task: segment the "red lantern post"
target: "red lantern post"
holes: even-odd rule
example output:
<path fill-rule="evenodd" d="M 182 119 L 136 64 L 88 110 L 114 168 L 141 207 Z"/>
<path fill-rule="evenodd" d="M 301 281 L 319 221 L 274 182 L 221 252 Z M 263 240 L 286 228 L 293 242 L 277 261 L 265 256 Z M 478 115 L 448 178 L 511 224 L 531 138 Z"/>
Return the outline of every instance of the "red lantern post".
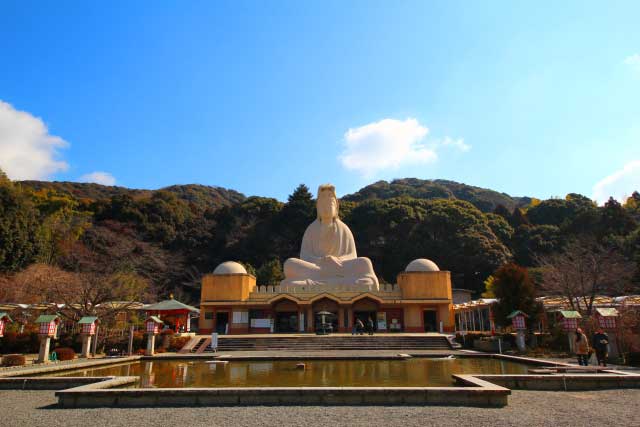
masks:
<path fill-rule="evenodd" d="M 81 327 L 82 341 L 83 339 L 82 352 L 80 357 L 89 358 L 91 345 L 92 337 L 96 334 L 97 326 L 99 322 L 98 318 L 94 316 L 85 316 L 80 319 L 78 323 Z"/>
<path fill-rule="evenodd" d="M 145 322 L 147 332 L 148 336 L 147 348 L 145 354 L 149 356 L 153 356 L 154 352 L 155 340 L 155 336 L 159 333 L 160 329 L 164 322 L 155 316 L 150 316 Z"/>
<path fill-rule="evenodd" d="M 39 325 L 40 345 L 39 356 L 37 362 L 40 363 L 47 363 L 49 359 L 50 341 L 52 337 L 56 336 L 60 320 L 58 315 L 41 315 L 35 320 Z"/>
<path fill-rule="evenodd" d="M 4 331 L 6 328 L 6 324 L 11 323 L 12 319 L 9 317 L 7 313 L 2 312 L 1 314 L 0 312 L 0 337 L 3 337 Z"/>

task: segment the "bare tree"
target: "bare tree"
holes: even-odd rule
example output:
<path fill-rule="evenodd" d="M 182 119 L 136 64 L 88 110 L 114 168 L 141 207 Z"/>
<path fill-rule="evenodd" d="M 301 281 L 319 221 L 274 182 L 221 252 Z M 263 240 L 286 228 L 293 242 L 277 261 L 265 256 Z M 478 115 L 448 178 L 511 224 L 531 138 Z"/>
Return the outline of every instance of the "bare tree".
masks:
<path fill-rule="evenodd" d="M 633 292 L 638 289 L 638 284 L 633 282 L 635 267 L 634 263 L 628 260 L 614 247 L 602 245 L 593 239 L 581 238 L 568 243 L 562 252 L 539 257 L 537 261 L 542 273 L 542 289 L 546 294 L 566 297 L 573 310 L 582 311 L 587 315 L 591 315 L 595 298 L 599 295 L 615 296 Z"/>

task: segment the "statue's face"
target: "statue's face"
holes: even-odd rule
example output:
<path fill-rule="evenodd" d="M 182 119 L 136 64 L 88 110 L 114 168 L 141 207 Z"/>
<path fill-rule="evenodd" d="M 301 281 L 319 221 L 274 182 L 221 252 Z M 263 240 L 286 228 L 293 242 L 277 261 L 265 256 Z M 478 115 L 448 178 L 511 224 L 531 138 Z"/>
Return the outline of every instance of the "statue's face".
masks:
<path fill-rule="evenodd" d="M 322 191 L 318 196 L 317 204 L 318 216 L 323 219 L 331 219 L 337 217 L 338 209 L 338 204 L 336 199 L 331 191 Z"/>

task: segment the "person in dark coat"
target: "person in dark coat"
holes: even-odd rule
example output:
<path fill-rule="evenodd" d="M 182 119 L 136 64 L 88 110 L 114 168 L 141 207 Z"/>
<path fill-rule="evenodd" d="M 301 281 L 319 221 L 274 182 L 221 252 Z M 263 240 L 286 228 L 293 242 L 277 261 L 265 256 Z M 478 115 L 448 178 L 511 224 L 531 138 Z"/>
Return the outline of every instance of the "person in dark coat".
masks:
<path fill-rule="evenodd" d="M 607 366 L 608 347 L 609 341 L 608 335 L 604 332 L 602 328 L 598 328 L 592 339 L 592 345 L 595 351 L 597 360 L 599 366 Z"/>
<path fill-rule="evenodd" d="M 369 335 L 373 335 L 374 331 L 374 325 L 373 321 L 371 317 L 369 317 L 367 321 L 367 331 Z"/>

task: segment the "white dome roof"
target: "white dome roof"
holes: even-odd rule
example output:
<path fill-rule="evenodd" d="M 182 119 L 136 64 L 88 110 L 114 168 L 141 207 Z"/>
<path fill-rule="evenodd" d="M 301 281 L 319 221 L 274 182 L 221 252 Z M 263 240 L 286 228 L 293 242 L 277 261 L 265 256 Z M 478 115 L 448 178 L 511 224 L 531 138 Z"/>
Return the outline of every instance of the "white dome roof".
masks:
<path fill-rule="evenodd" d="M 212 274 L 218 275 L 229 274 L 247 274 L 245 267 L 240 264 L 236 262 L 230 261 L 226 261 L 217 266 Z"/>
<path fill-rule="evenodd" d="M 407 272 L 431 272 L 440 271 L 439 267 L 432 261 L 428 259 L 422 258 L 414 260 L 408 264 L 405 270 Z"/>

